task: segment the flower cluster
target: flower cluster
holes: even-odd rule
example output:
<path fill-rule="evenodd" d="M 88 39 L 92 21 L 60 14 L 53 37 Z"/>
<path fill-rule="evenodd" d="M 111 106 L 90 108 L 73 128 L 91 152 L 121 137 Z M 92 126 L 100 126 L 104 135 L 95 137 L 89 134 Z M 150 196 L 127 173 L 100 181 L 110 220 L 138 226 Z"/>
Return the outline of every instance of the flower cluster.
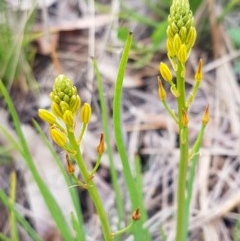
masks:
<path fill-rule="evenodd" d="M 39 109 L 39 117 L 50 125 L 50 134 L 54 142 L 58 145 L 66 150 L 69 150 L 68 142 L 69 144 L 68 138 L 69 132 L 73 132 L 74 130 L 77 112 L 80 110 L 80 115 L 79 117 L 85 127 L 89 123 L 91 116 L 91 107 L 88 103 L 84 103 L 81 108 L 81 101 L 80 97 L 77 92 L 76 86 L 73 86 L 72 81 L 64 75 L 59 75 L 55 80 L 52 92 L 50 93 L 50 97 L 52 101 L 51 107 L 51 111 L 43 109 Z"/>
<path fill-rule="evenodd" d="M 188 58 L 190 51 L 194 44 L 197 36 L 196 30 L 193 25 L 194 21 L 194 18 L 190 9 L 189 2 L 185 0 L 173 0 L 173 2 L 170 9 L 170 13 L 168 18 L 167 39 L 167 45 L 168 57 L 175 69 L 178 62 L 184 64 Z"/>

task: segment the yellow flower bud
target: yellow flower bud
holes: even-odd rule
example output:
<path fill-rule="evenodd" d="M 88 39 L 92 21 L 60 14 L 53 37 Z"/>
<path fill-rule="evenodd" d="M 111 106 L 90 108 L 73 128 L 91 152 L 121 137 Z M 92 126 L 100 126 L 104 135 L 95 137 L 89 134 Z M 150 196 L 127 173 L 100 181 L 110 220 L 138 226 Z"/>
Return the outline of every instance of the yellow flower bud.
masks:
<path fill-rule="evenodd" d="M 166 98 L 166 92 L 164 88 L 160 79 L 160 77 L 158 77 L 158 92 L 160 100 L 165 100 Z"/>
<path fill-rule="evenodd" d="M 177 56 L 179 60 L 182 64 L 186 64 L 185 63 L 187 60 L 188 56 L 187 49 L 185 44 L 182 44 L 177 54 Z"/>
<path fill-rule="evenodd" d="M 187 28 L 183 26 L 180 30 L 179 32 L 180 38 L 183 42 L 185 41 L 187 33 Z"/>
<path fill-rule="evenodd" d="M 191 27 L 186 38 L 185 43 L 187 45 L 188 49 L 192 48 L 195 43 L 197 35 L 197 33 L 195 27 L 191 26 Z"/>
<path fill-rule="evenodd" d="M 77 112 L 80 107 L 81 103 L 81 100 L 79 96 L 78 95 L 75 97 L 75 101 L 71 101 L 73 102 L 71 103 L 70 104 L 71 111 L 74 113 Z"/>
<path fill-rule="evenodd" d="M 164 80 L 168 82 L 172 81 L 172 76 L 171 72 L 169 68 L 165 63 L 161 62 L 159 66 L 159 69 L 162 76 Z"/>
<path fill-rule="evenodd" d="M 43 120 L 49 124 L 53 124 L 56 123 L 56 118 L 52 113 L 47 110 L 43 109 L 39 109 L 38 112 L 38 116 Z"/>
<path fill-rule="evenodd" d="M 209 105 L 207 105 L 204 111 L 202 118 L 202 124 L 206 126 L 209 121 L 210 118 L 209 113 Z"/>
<path fill-rule="evenodd" d="M 67 144 L 67 137 L 63 132 L 56 128 L 52 127 L 51 129 L 50 127 L 50 135 L 53 140 L 58 146 L 63 147 Z"/>
<path fill-rule="evenodd" d="M 104 137 L 103 133 L 101 133 L 99 145 L 97 146 L 97 150 L 98 154 L 101 154 L 99 155 L 103 154 L 104 150 L 105 152 L 104 138 Z"/>
<path fill-rule="evenodd" d="M 84 103 L 84 104 L 81 109 L 80 118 L 81 122 L 85 124 L 88 124 L 90 122 L 91 114 L 91 107 L 88 103 Z"/>
<path fill-rule="evenodd" d="M 195 77 L 194 77 L 196 81 L 201 81 L 202 79 L 202 59 L 199 60 L 199 61 L 197 70 L 195 74 Z"/>
<path fill-rule="evenodd" d="M 52 112 L 57 116 L 61 118 L 63 114 L 62 111 L 59 106 L 56 102 L 52 102 L 51 107 Z"/>
<path fill-rule="evenodd" d="M 173 45 L 173 41 L 169 39 L 168 38 L 166 44 L 168 55 L 171 57 L 175 56 L 175 53 Z"/>
<path fill-rule="evenodd" d="M 180 38 L 179 34 L 175 34 L 173 42 L 173 46 L 175 53 L 179 53 L 178 52 L 182 44 L 182 42 Z"/>
<path fill-rule="evenodd" d="M 73 126 L 74 124 L 74 119 L 73 114 L 70 110 L 66 110 L 64 114 L 63 115 L 63 119 L 64 123 L 70 126 Z"/>

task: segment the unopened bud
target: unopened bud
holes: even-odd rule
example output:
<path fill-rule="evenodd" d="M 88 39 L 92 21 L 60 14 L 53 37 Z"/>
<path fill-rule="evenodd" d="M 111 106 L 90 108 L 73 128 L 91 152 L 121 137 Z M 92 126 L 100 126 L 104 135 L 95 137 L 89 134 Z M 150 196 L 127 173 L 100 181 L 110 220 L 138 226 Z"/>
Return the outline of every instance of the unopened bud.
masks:
<path fill-rule="evenodd" d="M 202 118 L 202 123 L 203 125 L 207 125 L 207 123 L 208 123 L 210 118 L 209 113 L 209 105 L 207 105 L 204 111 Z"/>
<path fill-rule="evenodd" d="M 189 31 L 185 42 L 187 46 L 189 49 L 192 48 L 195 43 L 197 35 L 197 33 L 195 27 L 191 26 L 190 30 Z"/>
<path fill-rule="evenodd" d="M 63 120 L 66 125 L 73 126 L 74 124 L 74 119 L 72 111 L 68 110 L 67 109 L 63 115 Z"/>
<path fill-rule="evenodd" d="M 169 57 L 174 57 L 175 55 L 175 53 L 173 45 L 173 41 L 171 39 L 167 39 L 166 45 L 167 49 L 167 50 Z"/>
<path fill-rule="evenodd" d="M 82 123 L 87 124 L 90 122 L 91 114 L 91 107 L 88 103 L 84 103 L 84 104 L 81 109 L 80 118 Z"/>
<path fill-rule="evenodd" d="M 104 150 L 105 151 L 104 139 L 104 135 L 105 134 L 101 133 L 99 145 L 97 146 L 97 150 L 98 154 L 101 154 L 99 155 L 103 154 Z"/>
<path fill-rule="evenodd" d="M 182 44 L 182 42 L 180 38 L 179 34 L 175 34 L 173 42 L 173 45 L 175 53 L 179 53 L 178 52 Z"/>
<path fill-rule="evenodd" d="M 177 52 L 177 56 L 179 60 L 182 64 L 186 64 L 185 63 L 187 60 L 188 56 L 187 49 L 185 44 L 182 44 L 179 49 L 178 54 Z"/>
<path fill-rule="evenodd" d="M 202 79 L 202 59 L 199 60 L 199 61 L 197 70 L 195 74 L 195 80 L 197 81 L 201 81 Z"/>
<path fill-rule="evenodd" d="M 67 143 L 67 137 L 63 132 L 56 128 L 52 127 L 51 129 L 50 127 L 50 133 L 51 137 L 56 144 L 61 147 L 64 147 Z"/>
<path fill-rule="evenodd" d="M 168 82 L 172 81 L 172 76 L 171 72 L 169 68 L 165 63 L 161 62 L 159 66 L 159 69 L 162 76 L 164 80 Z"/>
<path fill-rule="evenodd" d="M 158 77 L 158 92 L 160 100 L 165 100 L 166 98 L 166 92 L 163 86 L 159 76 Z"/>
<path fill-rule="evenodd" d="M 62 118 L 63 113 L 62 112 L 62 111 L 59 106 L 60 105 L 56 104 L 56 102 L 52 102 L 51 107 L 52 112 L 57 116 L 61 118 Z"/>
<path fill-rule="evenodd" d="M 39 109 L 38 112 L 38 116 L 43 120 L 49 124 L 53 124 L 56 123 L 56 118 L 52 113 L 47 110 L 43 109 Z"/>

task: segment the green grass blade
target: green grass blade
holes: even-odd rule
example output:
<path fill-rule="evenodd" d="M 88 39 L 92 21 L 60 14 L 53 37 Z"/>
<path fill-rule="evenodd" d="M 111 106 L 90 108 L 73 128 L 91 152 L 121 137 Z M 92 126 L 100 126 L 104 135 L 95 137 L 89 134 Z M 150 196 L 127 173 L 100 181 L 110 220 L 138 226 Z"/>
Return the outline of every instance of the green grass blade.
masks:
<path fill-rule="evenodd" d="M 0 240 L 5 241 L 11 241 L 13 240 L 9 238 L 4 235 L 5 234 L 0 233 Z"/>
<path fill-rule="evenodd" d="M 2 189 L 1 191 L 0 189 L 0 199 L 4 205 L 8 208 L 10 212 L 14 212 L 15 215 L 18 222 L 24 229 L 32 239 L 32 240 L 37 241 L 41 241 L 41 239 L 36 232 L 31 226 L 20 213 L 16 210 L 14 206 L 10 201 L 7 196 Z"/>
<path fill-rule="evenodd" d="M 14 126 L 19 139 L 19 145 L 21 145 L 21 148 L 23 152 L 23 157 L 29 170 L 30 170 L 35 181 L 41 193 L 50 212 L 60 232 L 64 239 L 69 241 L 74 240 L 70 230 L 62 212 L 60 208 L 55 199 L 48 188 L 44 182 L 41 178 L 33 161 L 28 147 L 20 125 L 20 121 L 17 114 L 12 101 L 8 93 L 8 92 L 2 82 L 1 80 L 0 82 L 0 90 L 8 107 L 8 109 L 12 117 Z"/>
<path fill-rule="evenodd" d="M 119 226 L 123 219 L 124 215 L 124 211 L 122 197 L 120 187 L 118 181 L 117 171 L 116 171 L 113 159 L 113 152 L 111 148 L 111 144 L 109 131 L 109 127 L 108 114 L 106 100 L 104 96 L 104 92 L 102 79 L 99 70 L 96 59 L 93 59 L 93 64 L 96 76 L 98 91 L 100 102 L 101 111 L 102 125 L 104 134 L 104 138 L 106 142 L 107 148 L 107 153 L 109 161 L 110 171 L 112 183 L 115 192 L 116 198 L 116 202 L 118 218 Z"/>
<path fill-rule="evenodd" d="M 15 140 L 6 129 L 6 128 L 1 125 L 0 126 L 0 132 L 2 132 L 5 136 L 9 142 L 10 144 L 11 142 L 12 150 L 16 150 L 17 151 L 22 155 L 23 155 L 23 152 L 19 144 L 18 145 L 18 141 Z"/>
<path fill-rule="evenodd" d="M 116 144 L 121 160 L 123 168 L 123 172 L 126 184 L 128 189 L 131 202 L 133 210 L 140 206 L 144 206 L 145 205 L 140 205 L 140 201 L 138 197 L 138 193 L 136 189 L 136 184 L 132 176 L 124 143 L 122 130 L 121 115 L 121 106 L 122 90 L 124 75 L 128 59 L 129 52 L 132 44 L 133 34 L 130 32 L 127 39 L 122 55 L 119 66 L 115 88 L 114 94 L 113 107 L 113 117 L 114 129 Z M 141 218 L 134 226 L 133 231 L 136 241 L 143 240 L 150 240 L 150 237 L 147 231 L 143 229 L 142 225 L 145 220 Z"/>
<path fill-rule="evenodd" d="M 77 188 L 69 188 L 69 192 L 71 196 L 74 205 L 75 215 L 77 216 L 74 216 L 76 220 L 74 224 L 75 230 L 76 228 L 77 237 L 79 237 L 80 238 L 76 240 L 86 241 L 86 237 L 85 234 L 83 217 L 82 212 L 80 205 L 80 203 L 77 192 Z M 33 120 L 34 126 L 35 127 L 44 143 L 51 153 L 61 172 L 65 180 L 65 181 L 69 187 L 73 185 L 73 184 L 66 171 L 66 170 L 62 164 L 61 159 L 60 161 L 59 157 L 53 148 L 51 144 L 44 133 L 43 132 L 41 128 L 37 122 Z"/>

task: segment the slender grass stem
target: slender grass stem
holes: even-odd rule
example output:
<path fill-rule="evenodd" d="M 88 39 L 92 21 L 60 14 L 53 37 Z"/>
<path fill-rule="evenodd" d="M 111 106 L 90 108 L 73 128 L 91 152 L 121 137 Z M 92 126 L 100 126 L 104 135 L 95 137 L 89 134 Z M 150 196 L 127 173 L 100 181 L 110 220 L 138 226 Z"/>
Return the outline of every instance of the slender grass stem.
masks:
<path fill-rule="evenodd" d="M 186 182 L 188 162 L 188 126 L 183 127 L 182 122 L 182 115 L 183 111 L 186 111 L 185 100 L 185 85 L 184 74 L 183 74 L 185 70 L 183 65 L 180 63 L 178 64 L 177 73 L 177 88 L 180 95 L 177 99 L 178 105 L 178 119 L 180 138 L 180 149 L 179 172 L 178 176 L 177 195 L 177 220 L 176 237 L 176 241 L 183 241 L 184 230 L 187 228 L 184 222 L 186 213 L 185 210 L 185 203 L 186 199 L 185 195 L 186 189 Z M 184 128 L 183 135 L 182 137 L 181 132 Z M 181 140 L 184 139 L 184 141 Z"/>

